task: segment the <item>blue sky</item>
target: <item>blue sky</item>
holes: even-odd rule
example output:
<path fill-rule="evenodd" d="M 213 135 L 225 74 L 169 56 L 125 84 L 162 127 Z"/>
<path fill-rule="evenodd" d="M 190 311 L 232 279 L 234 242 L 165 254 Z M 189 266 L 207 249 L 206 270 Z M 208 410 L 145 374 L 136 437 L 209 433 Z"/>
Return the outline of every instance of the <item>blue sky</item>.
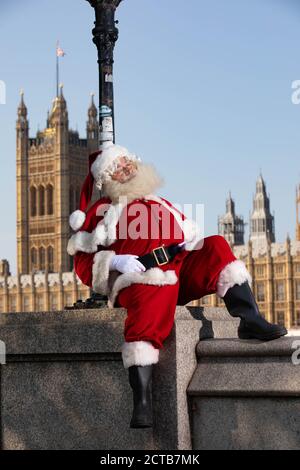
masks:
<path fill-rule="evenodd" d="M 271 209 L 275 211 L 276 240 L 283 241 L 288 231 L 293 239 L 295 235 L 295 186 L 300 180 L 300 105 L 291 104 L 292 82 L 300 78 L 299 44 L 300 40 L 300 3 L 295 0 L 161 0 L 124 0 L 117 11 L 120 35 L 115 52 L 114 82 L 117 142 L 126 146 L 147 161 L 152 161 L 167 181 L 160 194 L 179 204 L 203 203 L 205 207 L 205 236 L 217 233 L 217 217 L 224 212 L 226 195 L 231 190 L 238 211 L 248 220 L 256 179 L 261 169 L 271 197 Z M 0 0 L 0 80 L 5 81 L 7 89 L 7 105 L 0 105 L 0 155 L 1 159 L 0 210 L 3 222 L 0 234 L 0 258 L 8 258 L 14 272 L 16 255 L 15 228 L 15 124 L 20 88 L 24 89 L 30 120 L 31 136 L 35 135 L 37 127 L 44 128 L 47 113 L 55 94 L 55 45 L 58 38 L 67 55 L 61 60 L 61 76 L 68 105 L 70 125 L 84 136 L 87 110 L 91 91 L 98 91 L 96 53 L 91 34 L 94 19 L 93 10 L 85 0 Z"/>

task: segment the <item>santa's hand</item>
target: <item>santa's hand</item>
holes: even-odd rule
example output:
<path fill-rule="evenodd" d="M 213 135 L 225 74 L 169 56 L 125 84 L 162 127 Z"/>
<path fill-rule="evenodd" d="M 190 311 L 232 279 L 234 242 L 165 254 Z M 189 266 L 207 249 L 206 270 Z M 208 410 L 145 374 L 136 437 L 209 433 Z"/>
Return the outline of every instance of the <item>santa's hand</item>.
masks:
<path fill-rule="evenodd" d="M 146 270 L 145 266 L 140 262 L 137 260 L 138 256 L 134 255 L 114 255 L 110 263 L 110 270 L 116 270 L 122 273 L 135 272 L 141 272 Z"/>

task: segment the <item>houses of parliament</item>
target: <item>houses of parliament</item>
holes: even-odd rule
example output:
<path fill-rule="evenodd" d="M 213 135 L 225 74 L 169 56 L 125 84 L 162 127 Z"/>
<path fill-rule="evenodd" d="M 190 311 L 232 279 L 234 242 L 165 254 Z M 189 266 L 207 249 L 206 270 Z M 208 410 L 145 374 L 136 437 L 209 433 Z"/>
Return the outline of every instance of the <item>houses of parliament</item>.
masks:
<path fill-rule="evenodd" d="M 11 276 L 8 260 L 0 260 L 0 312 L 52 311 L 61 310 L 80 299 L 85 299 L 90 296 L 90 289 L 82 284 L 72 269 L 72 261 L 66 250 L 68 240 L 71 235 L 69 225 L 69 214 L 78 207 L 81 186 L 87 172 L 88 155 L 98 149 L 99 135 L 99 125 L 97 117 L 97 110 L 92 97 L 88 112 L 85 138 L 80 138 L 78 132 L 69 128 L 67 105 L 61 85 L 59 94 L 53 101 L 51 110 L 48 114 L 45 129 L 37 132 L 35 137 L 29 137 L 29 123 L 27 109 L 22 92 L 17 116 L 16 129 L 17 226 L 17 275 Z M 261 312 L 270 321 L 284 324 L 289 328 L 300 328 L 300 183 L 296 191 L 296 236 L 292 241 L 288 236 L 282 244 L 275 241 L 274 217 L 271 213 L 265 182 L 260 174 L 256 184 L 256 189 L 250 221 L 250 238 L 245 244 L 244 237 L 245 224 L 242 216 L 236 215 L 234 202 L 230 194 L 226 202 L 226 214 L 218 218 L 218 231 L 229 243 L 236 257 L 244 261 L 253 279 L 252 287 Z M 223 306 L 223 301 L 215 295 L 209 295 L 192 304 L 204 306 Z"/>
<path fill-rule="evenodd" d="M 81 284 L 72 269 L 72 260 L 67 253 L 67 243 L 70 236 L 69 214 L 78 207 L 81 185 L 87 173 L 88 155 L 98 149 L 99 129 L 96 107 L 92 98 L 88 113 L 85 139 L 80 138 L 78 132 L 69 128 L 67 105 L 61 85 L 58 95 L 53 101 L 51 110 L 48 114 L 46 128 L 42 131 L 38 131 L 35 137 L 29 137 L 29 123 L 27 109 L 22 92 L 17 114 L 16 132 L 17 234 L 17 275 L 11 277 L 8 260 L 2 260 L 0 266 L 0 312 L 37 311 L 62 310 L 66 306 L 70 306 L 77 300 L 89 297 L 91 289 Z"/>
<path fill-rule="evenodd" d="M 226 203 L 226 214 L 218 218 L 218 231 L 229 243 L 236 257 L 245 263 L 252 277 L 252 288 L 261 313 L 270 321 L 275 323 L 284 324 L 289 328 L 300 328 L 300 184 L 296 189 L 296 235 L 294 241 L 287 237 L 283 243 L 276 243 L 275 236 L 274 218 L 270 210 L 270 201 L 266 191 L 266 184 L 261 174 L 256 183 L 256 190 L 253 200 L 253 207 L 250 219 L 250 236 L 248 242 L 244 243 L 244 232 L 245 224 L 242 216 L 238 216 L 235 211 L 235 204 L 230 193 Z M 223 301 L 215 295 L 205 297 L 193 304 L 200 305 L 223 306 Z"/>

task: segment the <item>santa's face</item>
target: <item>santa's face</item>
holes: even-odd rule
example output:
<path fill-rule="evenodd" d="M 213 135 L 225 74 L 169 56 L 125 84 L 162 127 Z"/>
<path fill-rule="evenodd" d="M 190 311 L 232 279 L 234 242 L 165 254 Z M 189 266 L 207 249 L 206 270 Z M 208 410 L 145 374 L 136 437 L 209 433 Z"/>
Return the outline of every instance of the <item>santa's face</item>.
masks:
<path fill-rule="evenodd" d="M 137 166 L 136 162 L 128 159 L 124 156 L 123 156 L 118 159 L 118 161 L 117 168 L 113 174 L 111 175 L 111 179 L 120 183 L 124 183 L 128 181 L 134 177 L 137 173 Z"/>
<path fill-rule="evenodd" d="M 120 163 L 118 159 L 119 165 L 115 166 L 111 173 L 108 174 L 109 178 L 104 182 L 101 188 L 101 192 L 102 196 L 110 198 L 113 203 L 119 202 L 120 197 L 126 197 L 128 201 L 141 198 L 147 195 L 152 194 L 163 184 L 163 181 L 153 166 L 139 161 L 131 161 L 126 157 L 122 157 Z"/>

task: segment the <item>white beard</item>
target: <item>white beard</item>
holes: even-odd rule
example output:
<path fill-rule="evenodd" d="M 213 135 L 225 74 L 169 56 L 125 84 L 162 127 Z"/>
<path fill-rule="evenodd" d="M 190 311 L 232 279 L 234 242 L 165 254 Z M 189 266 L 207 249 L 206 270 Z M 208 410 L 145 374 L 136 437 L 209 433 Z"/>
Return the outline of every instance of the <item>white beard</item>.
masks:
<path fill-rule="evenodd" d="M 159 176 L 153 165 L 140 162 L 137 162 L 137 174 L 131 179 L 126 182 L 122 183 L 115 180 L 110 180 L 103 184 L 102 191 L 101 190 L 102 195 L 110 198 L 113 203 L 117 203 L 120 197 L 126 197 L 129 202 L 135 199 L 141 198 L 147 195 L 155 193 L 157 189 L 163 185 L 164 183 L 163 179 Z"/>

